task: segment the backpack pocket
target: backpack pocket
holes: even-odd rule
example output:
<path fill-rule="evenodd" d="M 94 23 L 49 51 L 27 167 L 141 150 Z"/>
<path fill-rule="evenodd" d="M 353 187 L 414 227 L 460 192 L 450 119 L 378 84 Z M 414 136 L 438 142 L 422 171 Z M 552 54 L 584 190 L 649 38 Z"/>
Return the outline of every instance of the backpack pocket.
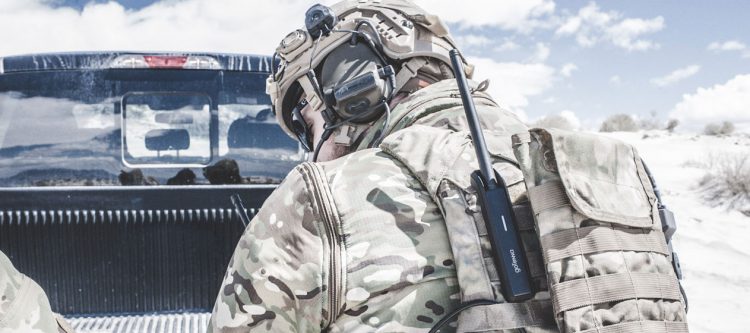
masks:
<path fill-rule="evenodd" d="M 610 138 L 590 134 L 548 129 L 536 129 L 513 136 L 514 152 L 523 172 L 540 243 L 556 320 L 561 332 L 687 332 L 685 312 L 677 278 L 671 264 L 671 252 L 662 233 L 656 197 L 640 157 L 632 146 Z"/>

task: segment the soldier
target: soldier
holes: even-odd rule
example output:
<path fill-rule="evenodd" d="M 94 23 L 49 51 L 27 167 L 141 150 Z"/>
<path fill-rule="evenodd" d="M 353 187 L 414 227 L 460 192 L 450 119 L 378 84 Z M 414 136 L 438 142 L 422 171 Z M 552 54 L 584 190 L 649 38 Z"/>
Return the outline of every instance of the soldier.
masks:
<path fill-rule="evenodd" d="M 316 4 L 306 12 L 306 30 L 296 30 L 283 39 L 276 52 L 282 62 L 268 79 L 267 86 L 278 121 L 284 130 L 312 152 L 314 163 L 303 163 L 292 171 L 266 202 L 242 236 L 228 268 L 213 310 L 209 332 L 245 332 L 380 331 L 396 332 L 429 330 L 461 303 L 454 260 L 441 207 L 434 201 L 436 188 L 430 175 L 441 172 L 447 176 L 454 161 L 463 159 L 476 170 L 476 158 L 466 154 L 454 154 L 453 148 L 465 148 L 467 124 L 447 52 L 456 47 L 443 22 L 408 1 L 344 1 L 329 8 Z M 502 109 L 483 91 L 487 85 L 473 85 L 483 127 L 509 142 L 500 152 L 510 157 L 510 135 L 528 130 L 514 114 Z M 463 145 L 445 145 L 456 133 Z M 474 68 L 465 64 L 468 76 Z"/>

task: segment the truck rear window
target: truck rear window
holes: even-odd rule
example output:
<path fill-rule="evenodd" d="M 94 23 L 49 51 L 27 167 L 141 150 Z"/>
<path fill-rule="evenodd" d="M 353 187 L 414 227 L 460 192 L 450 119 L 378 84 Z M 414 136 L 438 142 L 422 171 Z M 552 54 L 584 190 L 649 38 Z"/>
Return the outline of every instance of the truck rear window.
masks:
<path fill-rule="evenodd" d="M 228 183 L 206 174 L 206 168 L 239 169 L 240 179 L 233 179 L 230 183 L 276 183 L 305 156 L 298 143 L 286 136 L 275 121 L 264 86 L 266 74 L 261 73 L 209 70 L 189 70 L 105 69 L 27 72 L 0 75 L 0 187 L 56 186 L 179 185 L 175 177 L 192 173 L 195 177 L 189 184 Z"/>

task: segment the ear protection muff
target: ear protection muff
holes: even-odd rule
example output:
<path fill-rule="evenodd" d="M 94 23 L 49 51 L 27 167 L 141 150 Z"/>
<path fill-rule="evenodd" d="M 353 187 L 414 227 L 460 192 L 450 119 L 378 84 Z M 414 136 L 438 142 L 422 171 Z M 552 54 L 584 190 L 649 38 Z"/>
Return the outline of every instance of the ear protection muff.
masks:
<path fill-rule="evenodd" d="M 351 43 L 346 43 L 339 46 L 327 56 L 321 67 L 321 79 L 323 95 L 327 105 L 338 119 L 353 124 L 362 124 L 370 122 L 378 118 L 382 115 L 393 92 L 395 82 L 393 67 L 384 63 L 377 54 L 375 49 L 363 42 L 358 42 L 354 35 Z"/>
<path fill-rule="evenodd" d="M 351 33 L 351 42 L 340 44 L 328 53 L 322 64 L 315 70 L 310 69 L 304 77 L 297 81 L 309 95 L 314 92 L 314 96 L 308 96 L 314 107 L 322 106 L 322 114 L 326 124 L 320 140 L 314 150 L 313 162 L 316 160 L 323 142 L 329 138 L 335 130 L 345 125 L 359 125 L 374 121 L 385 113 L 386 117 L 379 132 L 378 137 L 371 145 L 381 140 L 390 120 L 390 110 L 388 104 L 394 95 L 396 83 L 395 72 L 392 66 L 388 64 L 382 50 L 382 42 L 374 26 L 365 20 L 359 21 L 353 30 L 331 29 L 338 22 L 333 11 L 322 5 L 315 5 L 306 14 L 306 27 L 310 36 L 315 36 L 316 40 L 312 46 L 312 53 L 309 59 L 311 69 L 316 47 L 320 39 L 333 33 Z M 292 129 L 301 141 L 309 136 L 309 132 L 300 120 L 304 121 L 298 113 Z M 361 26 L 366 26 L 374 32 L 379 44 L 375 44 L 370 34 L 361 30 Z M 305 132 L 304 138 L 299 134 Z"/>

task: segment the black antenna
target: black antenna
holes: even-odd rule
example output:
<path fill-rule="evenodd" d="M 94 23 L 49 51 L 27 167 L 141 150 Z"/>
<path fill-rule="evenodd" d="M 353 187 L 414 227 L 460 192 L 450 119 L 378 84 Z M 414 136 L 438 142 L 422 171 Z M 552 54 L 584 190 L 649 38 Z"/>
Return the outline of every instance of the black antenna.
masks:
<path fill-rule="evenodd" d="M 460 53 L 454 48 L 450 53 L 451 62 L 452 62 L 459 91 L 461 92 L 461 96 L 469 126 L 477 157 L 480 171 L 483 177 L 487 182 L 488 189 L 495 189 L 497 182 L 490 160 L 489 155 L 481 128 L 473 101 L 464 72 L 463 64 L 460 58 Z"/>

